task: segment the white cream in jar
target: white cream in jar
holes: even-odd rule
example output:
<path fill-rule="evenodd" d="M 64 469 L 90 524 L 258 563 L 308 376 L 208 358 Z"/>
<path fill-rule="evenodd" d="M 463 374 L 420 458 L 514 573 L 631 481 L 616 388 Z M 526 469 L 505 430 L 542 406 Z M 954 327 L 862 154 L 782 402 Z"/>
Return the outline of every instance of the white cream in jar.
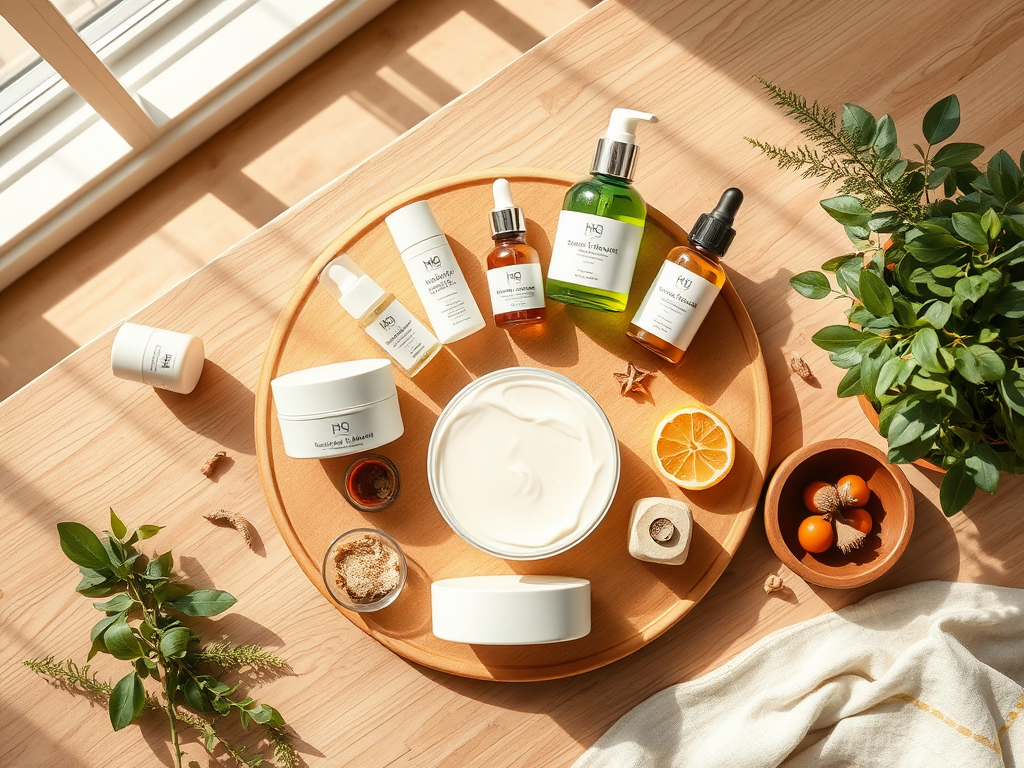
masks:
<path fill-rule="evenodd" d="M 432 495 L 444 518 L 460 536 L 486 552 L 507 559 L 537 559 L 564 552 L 587 536 L 602 520 L 613 499 L 619 480 L 619 453 L 617 441 L 606 415 L 586 391 L 564 376 L 538 368 L 508 368 L 478 378 L 455 396 L 439 417 L 428 448 L 428 478 Z"/>

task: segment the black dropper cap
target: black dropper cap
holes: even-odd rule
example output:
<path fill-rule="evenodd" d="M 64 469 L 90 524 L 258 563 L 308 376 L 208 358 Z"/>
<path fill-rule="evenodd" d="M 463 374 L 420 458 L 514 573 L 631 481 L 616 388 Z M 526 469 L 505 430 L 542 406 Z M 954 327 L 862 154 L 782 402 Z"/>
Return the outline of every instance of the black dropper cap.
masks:
<path fill-rule="evenodd" d="M 743 192 L 737 188 L 729 188 L 722 195 L 715 209 L 710 214 L 703 214 L 698 218 L 689 235 L 690 242 L 720 256 L 724 256 L 734 238 L 735 232 L 732 226 L 735 216 L 743 201 Z"/>

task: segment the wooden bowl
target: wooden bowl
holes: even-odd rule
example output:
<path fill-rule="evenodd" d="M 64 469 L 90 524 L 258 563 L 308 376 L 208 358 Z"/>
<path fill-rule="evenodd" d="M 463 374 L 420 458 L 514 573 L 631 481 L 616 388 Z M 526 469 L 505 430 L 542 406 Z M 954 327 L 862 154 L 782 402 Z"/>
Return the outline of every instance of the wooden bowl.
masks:
<path fill-rule="evenodd" d="M 854 439 L 832 439 L 805 446 L 788 456 L 777 469 L 769 485 L 765 505 L 765 526 L 769 542 L 781 561 L 807 582 L 829 588 L 852 588 L 864 585 L 878 578 L 891 569 L 908 545 L 914 523 L 914 500 L 911 486 L 899 467 L 887 463 L 883 452 L 868 444 Z M 833 483 L 848 473 L 863 477 L 871 491 L 871 497 L 865 506 L 875 523 L 863 546 L 845 555 L 834 547 L 821 554 L 808 553 L 798 543 L 797 532 L 801 521 L 810 514 L 801 499 L 807 484 L 818 480 Z"/>

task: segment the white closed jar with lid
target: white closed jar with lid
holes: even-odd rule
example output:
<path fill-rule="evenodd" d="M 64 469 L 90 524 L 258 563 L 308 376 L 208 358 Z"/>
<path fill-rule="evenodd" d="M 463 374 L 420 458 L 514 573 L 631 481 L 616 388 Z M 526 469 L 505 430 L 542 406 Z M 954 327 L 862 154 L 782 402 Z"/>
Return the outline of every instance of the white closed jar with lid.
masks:
<path fill-rule="evenodd" d="M 142 383 L 181 394 L 189 394 L 195 389 L 201 376 L 205 360 L 205 351 L 203 341 L 195 336 L 134 323 L 125 323 L 118 329 L 111 351 L 111 371 L 117 378 Z"/>
<path fill-rule="evenodd" d="M 330 364 L 288 373 L 270 381 L 286 455 L 298 459 L 322 459 L 374 449 L 391 442 L 401 436 L 404 431 L 391 361 L 384 359 L 372 358 Z"/>

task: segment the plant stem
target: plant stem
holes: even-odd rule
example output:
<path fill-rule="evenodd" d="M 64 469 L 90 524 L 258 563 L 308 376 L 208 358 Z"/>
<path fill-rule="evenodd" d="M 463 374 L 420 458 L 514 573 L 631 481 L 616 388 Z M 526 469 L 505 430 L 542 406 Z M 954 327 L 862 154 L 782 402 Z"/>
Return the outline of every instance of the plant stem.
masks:
<path fill-rule="evenodd" d="M 164 683 L 164 693 L 166 700 L 166 710 L 169 722 L 172 743 L 173 747 L 175 768 L 181 768 L 181 761 L 182 753 L 180 748 L 176 725 L 176 719 L 172 697 L 172 693 L 168 687 L 167 668 L 161 653 L 159 663 L 162 671 L 162 675 Z"/>

